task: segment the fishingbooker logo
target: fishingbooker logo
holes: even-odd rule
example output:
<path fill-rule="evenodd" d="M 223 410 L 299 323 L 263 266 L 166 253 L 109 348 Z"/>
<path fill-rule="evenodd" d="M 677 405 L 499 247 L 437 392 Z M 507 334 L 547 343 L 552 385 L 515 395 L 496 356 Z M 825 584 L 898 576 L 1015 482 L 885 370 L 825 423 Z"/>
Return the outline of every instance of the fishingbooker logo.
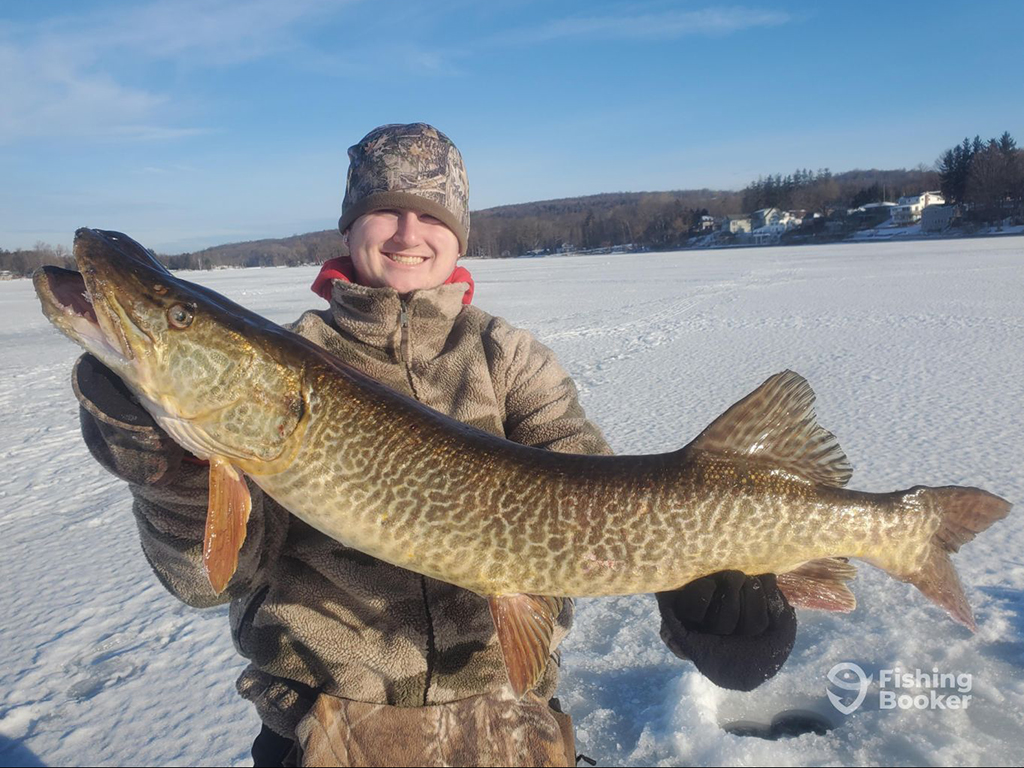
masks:
<path fill-rule="evenodd" d="M 880 669 L 878 673 L 878 696 L 877 709 L 882 710 L 929 710 L 966 709 L 972 698 L 973 679 L 971 673 L 941 673 L 937 667 L 928 672 L 920 669 L 905 671 L 898 667 L 888 669 Z M 849 715 L 863 705 L 872 681 L 872 676 L 856 663 L 842 662 L 832 667 L 827 674 L 828 683 L 846 693 L 840 695 L 830 689 L 826 690 L 827 696 L 834 707 L 844 715 Z"/>
<path fill-rule="evenodd" d="M 844 715 L 848 715 L 860 707 L 866 696 L 871 680 L 871 676 L 866 674 L 861 666 L 851 662 L 843 662 L 833 666 L 827 675 L 828 680 L 835 686 L 849 692 L 857 692 L 850 702 L 843 700 L 850 698 L 838 695 L 831 690 L 827 689 L 828 698 L 834 707 Z"/>

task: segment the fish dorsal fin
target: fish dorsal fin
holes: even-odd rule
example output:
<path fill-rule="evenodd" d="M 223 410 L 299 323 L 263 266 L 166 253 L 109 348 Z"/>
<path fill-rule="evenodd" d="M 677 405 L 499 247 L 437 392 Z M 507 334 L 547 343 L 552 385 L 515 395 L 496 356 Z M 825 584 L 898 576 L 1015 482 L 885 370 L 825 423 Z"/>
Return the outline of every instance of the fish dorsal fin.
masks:
<path fill-rule="evenodd" d="M 507 671 L 508 678 L 517 697 L 521 697 L 539 683 L 547 666 L 551 651 L 550 646 L 557 618 L 564 604 L 564 598 L 523 594 L 513 594 L 501 596 L 490 596 L 488 600 Z"/>
<path fill-rule="evenodd" d="M 808 382 L 797 373 L 788 370 L 772 376 L 753 392 L 733 405 L 698 436 L 687 448 L 762 459 L 810 481 L 838 487 L 845 486 L 852 474 L 852 469 L 835 436 L 818 425 L 813 406 L 815 396 Z"/>
<path fill-rule="evenodd" d="M 251 496 L 242 473 L 223 458 L 215 456 L 210 458 L 208 512 L 205 531 L 203 559 L 207 574 L 214 591 L 219 594 L 223 591 L 237 568 L 239 551 L 246 537 L 247 523 L 251 510 Z"/>

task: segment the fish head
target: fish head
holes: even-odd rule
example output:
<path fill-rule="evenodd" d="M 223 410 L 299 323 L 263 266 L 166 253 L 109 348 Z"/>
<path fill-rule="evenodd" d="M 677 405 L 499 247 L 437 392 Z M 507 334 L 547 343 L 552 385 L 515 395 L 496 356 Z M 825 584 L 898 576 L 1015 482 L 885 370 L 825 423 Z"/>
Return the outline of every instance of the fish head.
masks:
<path fill-rule="evenodd" d="M 121 233 L 82 228 L 75 233 L 74 254 L 79 272 L 50 267 L 38 270 L 33 279 L 44 313 L 53 325 L 108 366 L 134 391 L 140 402 L 176 441 L 202 459 L 217 455 L 257 466 L 279 458 L 300 422 L 304 410 L 300 372 L 285 345 L 276 343 L 286 331 L 213 291 L 173 276 L 145 247 Z"/>

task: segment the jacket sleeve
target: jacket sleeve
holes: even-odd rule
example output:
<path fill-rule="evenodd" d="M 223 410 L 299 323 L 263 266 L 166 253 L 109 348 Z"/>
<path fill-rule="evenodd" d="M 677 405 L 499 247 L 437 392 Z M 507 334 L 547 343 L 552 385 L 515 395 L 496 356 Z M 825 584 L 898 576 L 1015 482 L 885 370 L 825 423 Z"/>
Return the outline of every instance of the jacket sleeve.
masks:
<path fill-rule="evenodd" d="M 598 427 L 588 420 L 579 402 L 577 389 L 572 379 L 556 358 L 554 353 L 525 330 L 515 328 L 500 318 L 494 318 L 490 328 L 491 341 L 490 350 L 492 375 L 499 392 L 499 402 L 504 404 L 503 421 L 507 438 L 515 442 L 558 452 L 600 455 L 611 455 L 612 451 Z"/>
<path fill-rule="evenodd" d="M 252 503 L 245 541 L 240 551 L 238 569 L 225 590 L 218 596 L 209 584 L 202 560 L 208 493 L 208 468 L 189 456 L 148 418 L 140 419 L 140 423 L 131 424 L 107 414 L 82 390 L 91 391 L 92 384 L 83 385 L 84 373 L 81 358 L 73 371 L 73 387 L 80 404 L 80 420 L 84 440 L 92 456 L 107 470 L 127 483 L 133 498 L 132 510 L 138 526 L 143 553 L 160 581 L 171 593 L 187 604 L 197 607 L 207 607 L 225 603 L 249 591 L 260 582 L 265 568 L 281 552 L 288 525 L 288 513 L 266 497 L 260 489 L 248 480 Z"/>

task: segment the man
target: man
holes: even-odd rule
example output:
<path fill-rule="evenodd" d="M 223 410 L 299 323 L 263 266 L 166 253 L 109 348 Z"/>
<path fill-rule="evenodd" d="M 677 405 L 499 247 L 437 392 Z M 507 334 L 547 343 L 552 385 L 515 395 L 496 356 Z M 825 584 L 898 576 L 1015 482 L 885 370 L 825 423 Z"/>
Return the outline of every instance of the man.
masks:
<path fill-rule="evenodd" d="M 177 597 L 198 608 L 228 601 L 235 647 L 252 662 L 238 681 L 239 692 L 255 704 L 265 726 L 252 748 L 256 764 L 440 764 L 575 765 L 571 722 L 557 708 L 558 645 L 571 625 L 573 604 L 568 600 L 551 646 L 551 661 L 539 686 L 520 700 L 511 694 L 486 600 L 466 590 L 388 565 L 333 541 L 296 519 L 251 483 L 252 511 L 237 571 L 222 595 L 214 594 L 201 564 L 207 493 L 207 471 L 162 432 L 110 371 L 86 354 L 75 367 L 74 381 L 86 443 L 100 463 L 130 484 L 143 550 L 160 581 Z M 473 278 L 455 263 L 467 250 L 469 227 L 468 182 L 460 153 L 446 136 L 426 124 L 378 127 L 349 150 L 350 167 L 340 223 L 351 256 L 326 263 L 312 288 L 331 304 L 327 310 L 306 312 L 291 328 L 376 379 L 462 422 L 521 443 L 554 451 L 600 454 L 611 453 L 599 430 L 584 417 L 573 382 L 549 350 L 527 333 L 472 306 Z M 796 619 L 769 576 L 750 578 L 728 571 L 658 597 L 664 638 L 671 649 L 721 685 L 749 690 L 775 673 L 792 648 Z"/>

